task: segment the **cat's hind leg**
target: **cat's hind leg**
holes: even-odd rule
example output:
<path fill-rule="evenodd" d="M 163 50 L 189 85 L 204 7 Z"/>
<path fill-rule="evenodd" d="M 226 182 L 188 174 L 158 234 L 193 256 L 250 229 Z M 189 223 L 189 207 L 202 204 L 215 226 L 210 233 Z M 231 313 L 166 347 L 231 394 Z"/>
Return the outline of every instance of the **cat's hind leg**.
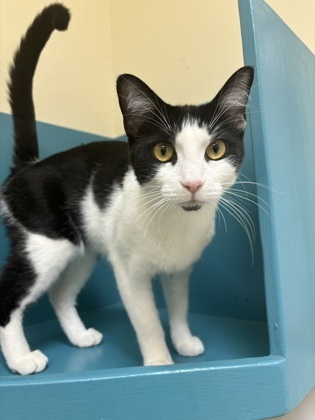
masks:
<path fill-rule="evenodd" d="M 31 374 L 44 370 L 48 362 L 47 357 L 39 350 L 31 351 L 24 334 L 22 323 L 24 311 L 28 305 L 35 301 L 45 292 L 64 270 L 67 265 L 81 252 L 80 248 L 66 239 L 55 240 L 36 234 L 22 234 L 20 239 L 15 240 L 11 254 L 1 276 L 0 285 L 0 342 L 3 354 L 10 369 L 20 374 Z"/>
<path fill-rule="evenodd" d="M 76 346 L 81 347 L 89 347 L 97 345 L 101 343 L 103 336 L 100 332 L 92 328 L 87 329 L 83 323 L 76 309 L 76 299 L 79 292 L 89 277 L 95 265 L 95 255 L 91 253 L 87 253 L 73 261 L 62 274 L 58 281 L 54 284 L 50 290 L 50 299 L 62 328 L 71 343 Z"/>
<path fill-rule="evenodd" d="M 44 370 L 48 363 L 48 358 L 39 350 L 31 351 L 24 334 L 22 323 L 23 310 L 15 310 L 10 317 L 10 322 L 3 327 L 0 327 L 1 347 L 8 366 L 12 371 L 24 375 L 40 372 Z"/>
<path fill-rule="evenodd" d="M 177 352 L 183 356 L 196 356 L 202 354 L 204 351 L 204 346 L 201 340 L 192 334 L 188 322 L 188 306 L 189 278 L 190 270 L 187 270 L 166 275 L 162 276 L 162 284 L 169 315 L 171 335 L 172 341 Z"/>

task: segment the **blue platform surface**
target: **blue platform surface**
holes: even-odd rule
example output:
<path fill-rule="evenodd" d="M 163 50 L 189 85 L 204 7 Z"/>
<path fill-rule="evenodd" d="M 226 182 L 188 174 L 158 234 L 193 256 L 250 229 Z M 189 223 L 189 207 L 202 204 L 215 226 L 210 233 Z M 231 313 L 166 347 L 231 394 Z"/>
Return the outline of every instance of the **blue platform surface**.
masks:
<path fill-rule="evenodd" d="M 252 219 L 257 232 L 253 253 L 244 230 L 228 213 L 224 213 L 226 226 L 221 216 L 217 221 L 217 233 L 211 245 L 207 248 L 192 274 L 190 319 L 193 331 L 205 341 L 205 355 L 190 359 L 176 355 L 170 345 L 176 365 L 161 367 L 142 367 L 140 354 L 134 333 L 118 295 L 111 269 L 103 260 L 99 262 L 90 281 L 80 295 L 78 307 L 86 324 L 104 332 L 104 343 L 92 349 L 73 348 L 66 340 L 45 297 L 29 309 L 25 321 L 25 331 L 32 348 L 41 348 L 49 357 L 49 366 L 45 372 L 24 378 L 10 373 L 0 356 L 0 419 L 57 419 L 100 420 L 151 419 L 258 420 L 284 414 L 300 402 L 315 384 L 315 369 L 315 260 L 314 256 L 315 220 L 314 180 L 315 134 L 315 60 L 313 55 L 270 8 L 262 0 L 239 0 L 245 63 L 255 67 L 255 80 L 248 115 L 249 124 L 246 134 L 246 156 L 240 179 L 245 182 L 235 187 L 247 189 L 251 200 L 257 192 L 257 205 L 246 199 L 244 204 Z M 38 123 L 41 157 L 87 142 L 102 140 L 97 136 L 46 124 Z M 12 125 L 10 116 L 0 113 L 0 182 L 5 179 L 11 162 L 12 140 Z M 157 301 L 169 341 L 167 317 L 158 281 L 155 281 Z M 2 266 L 8 251 L 8 243 L 2 228 L 0 232 L 0 262 Z M 257 180 L 257 191 L 245 183 Z"/>

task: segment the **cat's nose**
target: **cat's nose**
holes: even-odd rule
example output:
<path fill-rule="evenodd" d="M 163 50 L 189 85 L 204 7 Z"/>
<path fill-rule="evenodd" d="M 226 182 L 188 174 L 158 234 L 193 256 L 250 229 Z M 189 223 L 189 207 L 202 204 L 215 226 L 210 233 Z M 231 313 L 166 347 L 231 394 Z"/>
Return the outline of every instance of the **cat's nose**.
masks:
<path fill-rule="evenodd" d="M 190 192 L 193 194 L 194 194 L 202 187 L 204 183 L 202 181 L 198 180 L 196 181 L 189 181 L 181 182 L 181 183 L 183 186 L 185 188 Z"/>

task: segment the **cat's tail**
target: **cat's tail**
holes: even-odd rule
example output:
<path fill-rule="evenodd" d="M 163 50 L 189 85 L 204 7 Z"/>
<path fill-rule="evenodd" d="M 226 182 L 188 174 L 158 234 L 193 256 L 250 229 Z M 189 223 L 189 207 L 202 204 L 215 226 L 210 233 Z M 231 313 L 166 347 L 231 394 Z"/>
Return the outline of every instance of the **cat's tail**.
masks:
<path fill-rule="evenodd" d="M 28 29 L 25 35 L 22 39 L 19 47 L 15 54 L 10 70 L 10 77 L 8 85 L 9 99 L 13 116 L 15 144 L 14 151 L 14 162 L 15 170 L 20 168 L 38 159 L 38 145 L 32 89 L 34 75 L 40 54 L 54 29 L 62 31 L 67 29 L 70 18 L 70 11 L 61 4 L 56 3 L 45 8 L 35 19 Z"/>

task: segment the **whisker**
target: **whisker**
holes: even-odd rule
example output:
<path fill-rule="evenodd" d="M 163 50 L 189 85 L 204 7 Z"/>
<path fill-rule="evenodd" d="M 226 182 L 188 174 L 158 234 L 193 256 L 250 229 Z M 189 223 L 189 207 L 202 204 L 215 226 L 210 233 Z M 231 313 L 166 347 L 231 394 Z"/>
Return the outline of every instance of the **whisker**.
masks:
<path fill-rule="evenodd" d="M 161 193 L 159 189 L 155 190 L 157 191 L 150 191 L 152 192 L 148 191 L 148 192 L 142 194 L 138 199 L 142 201 L 148 199 L 146 198 L 157 197 L 161 195 Z"/>
<path fill-rule="evenodd" d="M 149 221 L 145 230 L 145 236 L 147 232 L 149 227 L 152 222 L 154 218 L 163 207 L 166 202 L 166 200 L 162 200 L 158 202 L 156 206 L 152 209 L 152 214 L 153 212 L 151 219 Z M 145 221 L 147 219 L 146 217 Z"/>
<path fill-rule="evenodd" d="M 141 204 L 140 203 L 139 209 L 141 209 L 148 206 L 150 203 L 154 203 L 152 205 L 157 202 L 159 201 L 157 197 L 153 197 L 155 198 L 152 198 L 149 200 Z M 138 217 L 137 220 L 139 220 Z M 144 214 L 143 212 L 142 215 Z"/>
<path fill-rule="evenodd" d="M 227 224 L 225 219 L 224 214 L 220 208 L 220 206 L 217 207 L 217 208 L 219 216 L 219 222 L 221 217 L 222 217 L 224 225 L 225 231 L 226 233 L 227 231 Z"/>
<path fill-rule="evenodd" d="M 150 215 L 151 210 L 155 209 L 160 203 L 160 200 L 153 199 L 148 202 L 143 204 L 142 207 L 143 209 L 143 207 L 147 207 L 141 214 L 137 217 L 136 221 L 138 221 L 144 216 L 148 213 Z M 146 205 L 146 204 L 150 204 L 152 202 L 154 203 L 148 206 L 148 208 Z M 144 222 L 146 220 L 147 216 L 144 218 Z"/>
<path fill-rule="evenodd" d="M 271 192 L 279 194 L 286 194 L 285 192 L 281 191 L 279 191 L 265 184 L 260 183 L 255 181 L 251 181 L 245 174 L 239 173 L 239 177 L 241 177 L 245 178 L 246 181 L 244 181 L 240 180 L 236 181 L 234 185 L 242 184 L 243 185 L 257 186 L 261 188 L 265 189 Z M 245 190 L 245 187 L 244 188 Z"/>
<path fill-rule="evenodd" d="M 166 206 L 165 204 L 164 207 L 164 208 L 160 215 L 158 223 L 159 228 L 160 226 L 161 218 L 162 218 L 167 209 L 169 209 L 170 205 L 171 207 L 171 202 L 169 201 L 165 201 Z"/>
<path fill-rule="evenodd" d="M 232 199 L 230 199 L 222 197 L 221 199 L 226 203 L 230 205 L 230 207 L 234 209 L 243 219 L 244 220 L 246 219 L 248 223 L 247 224 L 248 227 L 251 232 L 252 236 L 255 242 L 256 236 L 256 234 L 255 225 L 253 221 L 249 212 L 242 206 L 238 203 Z"/>
<path fill-rule="evenodd" d="M 248 202 L 255 205 L 265 213 L 269 218 L 271 221 L 270 208 L 270 207 L 267 202 L 255 194 L 246 191 L 240 190 L 232 189 L 225 192 L 226 195 L 230 195 L 232 196 Z M 259 200 L 270 210 L 268 212 L 265 207 L 254 199 L 244 196 L 240 195 L 242 194 L 246 194 L 258 199 Z"/>
<path fill-rule="evenodd" d="M 255 227 L 249 213 L 245 210 L 239 205 L 237 206 L 235 202 L 232 203 L 231 200 L 226 200 L 228 199 L 221 198 L 219 205 L 235 219 L 242 227 L 249 241 L 250 251 L 251 249 L 252 260 L 254 257 L 254 244 L 256 237 Z"/>

